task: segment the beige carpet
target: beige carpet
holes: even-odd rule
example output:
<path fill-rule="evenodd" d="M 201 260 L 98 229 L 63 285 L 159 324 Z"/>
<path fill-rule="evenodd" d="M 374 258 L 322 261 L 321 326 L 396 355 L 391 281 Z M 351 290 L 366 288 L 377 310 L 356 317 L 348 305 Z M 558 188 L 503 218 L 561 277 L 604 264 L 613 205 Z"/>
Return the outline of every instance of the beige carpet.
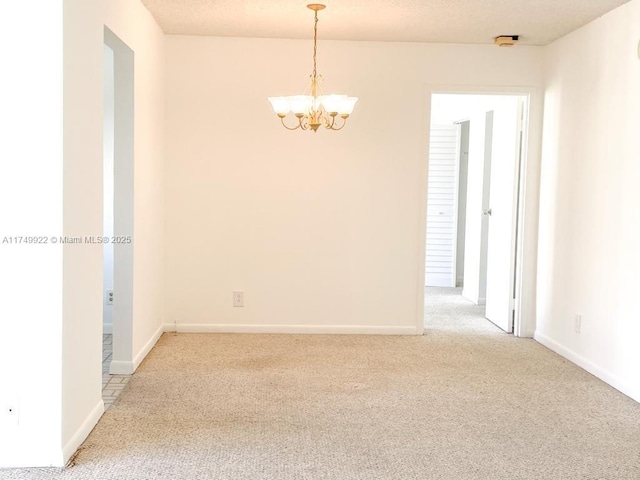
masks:
<path fill-rule="evenodd" d="M 476 305 L 461 296 L 462 288 L 426 287 L 425 292 L 425 328 L 430 330 L 435 329 L 456 332 L 483 334 L 503 334 L 502 330 L 485 318 L 485 307 Z"/>
<path fill-rule="evenodd" d="M 495 330 L 482 334 L 437 328 L 420 337 L 165 334 L 87 440 L 71 468 L 1 471 L 1 479 L 197 480 L 326 479 L 337 480 L 400 479 L 510 479 L 640 479 L 640 405 L 531 340 L 515 338 Z"/>

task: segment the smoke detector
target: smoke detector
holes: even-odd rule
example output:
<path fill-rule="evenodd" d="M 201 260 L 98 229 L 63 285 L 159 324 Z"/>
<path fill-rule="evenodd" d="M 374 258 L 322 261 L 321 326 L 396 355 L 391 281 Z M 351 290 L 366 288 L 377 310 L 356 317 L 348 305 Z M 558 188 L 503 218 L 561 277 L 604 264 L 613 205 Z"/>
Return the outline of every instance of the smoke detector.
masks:
<path fill-rule="evenodd" d="M 500 47 L 512 47 L 517 43 L 519 39 L 519 35 L 502 35 L 494 38 L 494 44 L 498 45 Z"/>

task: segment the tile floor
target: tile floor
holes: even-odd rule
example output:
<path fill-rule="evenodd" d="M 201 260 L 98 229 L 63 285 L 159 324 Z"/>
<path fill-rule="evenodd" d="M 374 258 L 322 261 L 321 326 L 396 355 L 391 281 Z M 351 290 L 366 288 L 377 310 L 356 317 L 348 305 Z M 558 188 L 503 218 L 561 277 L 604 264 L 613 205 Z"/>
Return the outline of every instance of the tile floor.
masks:
<path fill-rule="evenodd" d="M 105 412 L 113 404 L 128 383 L 132 375 L 109 375 L 109 366 L 112 356 L 113 343 L 111 334 L 104 334 L 103 339 L 102 388 L 102 394 L 105 408 Z"/>

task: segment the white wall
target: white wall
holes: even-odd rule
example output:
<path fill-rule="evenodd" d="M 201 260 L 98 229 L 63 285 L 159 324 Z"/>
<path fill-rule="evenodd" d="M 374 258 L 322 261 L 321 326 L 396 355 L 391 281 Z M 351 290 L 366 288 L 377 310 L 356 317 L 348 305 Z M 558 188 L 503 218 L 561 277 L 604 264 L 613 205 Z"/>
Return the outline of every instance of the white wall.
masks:
<path fill-rule="evenodd" d="M 0 76 L 1 123 L 0 152 L 0 188 L 1 236 L 34 235 L 48 237 L 101 235 L 103 230 L 102 199 L 103 161 L 102 135 L 103 131 L 103 29 L 105 22 L 136 50 L 136 213 L 135 232 L 140 243 L 136 247 L 136 305 L 134 315 L 133 347 L 140 357 L 153 343 L 162 324 L 163 142 L 164 135 L 163 34 L 139 1 L 106 0 L 102 3 L 82 0 L 66 0 L 62 2 L 39 2 L 37 18 L 33 16 L 33 4 L 4 6 L 3 14 L 12 19 L 0 32 L 3 48 L 3 64 L 8 71 L 18 71 L 22 74 Z M 103 252 L 101 245 L 14 246 L 0 243 L 0 303 L 3 334 L 0 338 L 0 404 L 13 403 L 19 404 L 19 422 L 1 416 L 0 437 L 0 467 L 63 465 L 91 430 L 103 411 L 101 393 Z"/>
<path fill-rule="evenodd" d="M 509 50 L 488 46 L 435 45 L 321 41 L 319 45 L 319 71 L 326 77 L 325 90 L 350 93 L 361 98 L 347 127 L 341 132 L 286 132 L 270 109 L 266 96 L 300 93 L 306 85 L 312 50 L 310 41 L 189 37 L 167 37 L 167 164 L 166 291 L 167 321 L 182 330 L 343 331 L 351 325 L 353 331 L 419 332 L 424 260 L 420 253 L 425 231 L 428 110 L 427 85 L 540 85 L 541 49 L 525 47 Z M 232 290 L 246 290 L 245 308 L 232 308 Z"/>
<path fill-rule="evenodd" d="M 161 295 L 162 291 L 163 130 L 164 124 L 163 54 L 163 34 L 152 17 L 139 1 L 105 0 L 102 5 L 80 0 L 65 0 L 65 179 L 65 232 L 87 235 L 100 235 L 103 230 L 103 144 L 103 84 L 104 24 L 135 51 L 135 81 L 134 170 L 134 303 L 132 342 L 133 363 L 139 361 L 158 336 L 162 321 Z M 65 329 L 63 379 L 63 408 L 62 441 L 64 457 L 68 457 L 90 431 L 101 412 L 101 370 L 103 282 L 103 250 L 101 245 L 65 249 Z"/>
<path fill-rule="evenodd" d="M 152 16 L 142 5 L 139 0 L 105 0 L 104 24 L 130 48 L 134 51 L 135 64 L 134 111 L 134 177 L 133 286 L 133 323 L 132 340 L 133 368 L 137 367 L 160 334 L 163 320 L 164 267 L 164 219 L 165 91 L 164 76 L 165 72 L 164 35 Z"/>
<path fill-rule="evenodd" d="M 21 465 L 48 465 L 60 463 L 61 407 L 63 250 L 61 245 L 43 244 L 31 245 L 6 243 L 4 237 L 27 236 L 61 236 L 63 231 L 63 199 L 62 86 L 62 6 L 60 2 L 40 2 L 37 16 L 33 15 L 33 2 L 14 2 L 2 5 L 3 26 L 0 30 L 3 73 L 0 77 L 0 211 L 0 388 L 0 468 Z M 19 414 L 10 419 L 3 414 L 6 405 L 17 405 Z"/>
<path fill-rule="evenodd" d="M 537 339 L 555 349 L 636 399 L 640 401 L 640 326 L 637 303 L 640 286 L 640 226 L 638 220 L 640 166 L 637 141 L 640 130 L 640 62 L 638 58 L 638 43 L 640 39 L 640 0 L 634 0 L 546 48 L 546 80 L 542 182 L 541 188 Z M 575 314 L 582 314 L 581 334 L 574 331 Z"/>
<path fill-rule="evenodd" d="M 64 9 L 64 233 L 68 236 L 102 235 L 102 176 L 103 172 L 102 151 L 103 54 L 100 10 L 90 2 L 82 0 L 64 0 Z M 72 454 L 84 434 L 88 432 L 102 412 L 101 384 L 102 336 L 102 244 L 65 244 L 63 255 L 63 281 L 62 406 L 61 458 Z"/>
<path fill-rule="evenodd" d="M 434 95 L 432 102 L 432 122 L 443 123 L 452 123 L 466 120 L 477 114 L 483 114 L 488 111 L 493 110 L 505 104 L 509 100 L 505 100 L 504 95 L 484 94 L 468 94 L 451 93 L 447 94 L 440 94 Z"/>

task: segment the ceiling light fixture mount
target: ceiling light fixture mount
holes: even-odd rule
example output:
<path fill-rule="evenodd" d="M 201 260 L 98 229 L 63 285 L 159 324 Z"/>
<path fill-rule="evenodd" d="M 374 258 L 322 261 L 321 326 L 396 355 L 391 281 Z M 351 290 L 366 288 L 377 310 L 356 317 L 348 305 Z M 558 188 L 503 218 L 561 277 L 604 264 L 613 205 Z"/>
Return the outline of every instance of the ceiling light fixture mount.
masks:
<path fill-rule="evenodd" d="M 519 35 L 501 35 L 494 38 L 494 43 L 500 47 L 513 47 L 517 43 L 519 39 Z"/>
<path fill-rule="evenodd" d="M 310 76 L 311 82 L 304 95 L 273 97 L 268 98 L 274 111 L 281 120 L 282 125 L 289 130 L 311 130 L 315 132 L 322 126 L 330 130 L 341 130 L 346 123 L 347 119 L 353 111 L 358 98 L 334 94 L 324 95 L 319 84 L 323 77 L 317 73 L 317 46 L 318 12 L 326 8 L 326 5 L 313 3 L 306 6 L 314 12 L 314 35 L 313 70 Z M 297 119 L 298 125 L 290 126 L 284 121 L 290 111 Z M 339 125 L 335 122 L 338 116 L 344 121 Z"/>
<path fill-rule="evenodd" d="M 312 10 L 317 12 L 326 8 L 326 5 L 322 4 L 308 4 L 307 7 L 308 8 Z"/>

